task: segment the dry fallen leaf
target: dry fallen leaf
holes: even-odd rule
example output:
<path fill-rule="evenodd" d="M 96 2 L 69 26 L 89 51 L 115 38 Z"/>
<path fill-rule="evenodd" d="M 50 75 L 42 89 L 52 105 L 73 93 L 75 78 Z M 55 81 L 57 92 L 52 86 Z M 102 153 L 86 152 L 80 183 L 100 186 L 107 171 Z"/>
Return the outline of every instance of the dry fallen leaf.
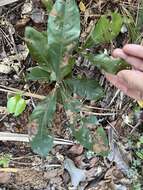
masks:
<path fill-rule="evenodd" d="M 78 186 L 81 181 L 85 181 L 86 178 L 85 171 L 78 168 L 77 168 L 72 160 L 67 158 L 64 163 L 64 168 L 69 172 L 71 179 L 72 186 L 75 188 Z"/>
<path fill-rule="evenodd" d="M 139 100 L 141 101 L 137 101 L 140 107 L 143 108 L 143 100 Z"/>
<path fill-rule="evenodd" d="M 83 2 L 81 1 L 80 0 L 79 7 L 82 12 L 85 12 L 86 8 Z"/>
<path fill-rule="evenodd" d="M 0 0 L 0 6 L 2 6 L 10 4 L 15 2 L 19 0 Z"/>
<path fill-rule="evenodd" d="M 12 70 L 12 68 L 8 65 L 3 64 L 5 63 L 0 63 L 0 73 L 7 74 L 9 74 Z"/>
<path fill-rule="evenodd" d="M 83 146 L 79 144 L 75 144 L 77 145 L 73 145 L 69 150 L 69 153 L 77 155 L 81 155 L 83 151 Z"/>
<path fill-rule="evenodd" d="M 4 172 L 0 172 L 0 184 L 4 184 L 9 182 L 11 175 L 11 173 Z"/>

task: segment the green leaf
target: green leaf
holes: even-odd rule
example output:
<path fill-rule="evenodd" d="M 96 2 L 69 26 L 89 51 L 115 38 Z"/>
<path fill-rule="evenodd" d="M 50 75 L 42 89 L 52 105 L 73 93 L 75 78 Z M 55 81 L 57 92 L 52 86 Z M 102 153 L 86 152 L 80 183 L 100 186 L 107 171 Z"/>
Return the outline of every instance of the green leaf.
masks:
<path fill-rule="evenodd" d="M 93 46 L 95 44 L 106 43 L 110 42 L 117 37 L 121 29 L 122 25 L 122 18 L 120 14 L 115 12 L 113 13 L 111 13 L 111 21 L 107 15 L 105 15 L 101 16 L 97 23 L 93 28 L 86 42 L 85 47 L 87 48 Z"/>
<path fill-rule="evenodd" d="M 31 147 L 34 152 L 42 156 L 42 157 L 46 157 L 51 149 L 52 149 L 53 145 L 53 137 L 52 137 L 45 131 L 42 132 L 42 134 L 40 130 L 32 140 L 31 143 Z"/>
<path fill-rule="evenodd" d="M 129 69 L 130 68 L 128 64 L 123 60 L 119 59 L 114 59 L 105 54 L 97 54 L 99 55 L 87 54 L 89 55 L 84 55 L 85 57 L 86 58 L 98 68 L 98 69 L 103 70 L 110 73 L 115 74 L 121 70 L 125 69 Z"/>
<path fill-rule="evenodd" d="M 61 79 L 63 79 L 68 76 L 72 74 L 73 65 L 75 64 L 75 59 L 74 58 L 70 58 L 68 61 L 67 65 L 63 66 L 61 69 Z"/>
<path fill-rule="evenodd" d="M 87 128 L 84 127 L 80 128 L 77 132 L 76 129 L 73 133 L 74 137 L 75 135 L 76 140 L 80 142 L 84 147 L 90 150 L 94 149 L 93 148 L 93 144 L 92 139 L 90 132 Z"/>
<path fill-rule="evenodd" d="M 143 160 L 143 149 L 136 151 L 136 155 L 141 159 Z"/>
<path fill-rule="evenodd" d="M 79 113 L 81 109 L 81 105 L 80 101 L 76 99 L 72 99 L 72 96 L 71 99 L 66 99 L 66 101 L 64 103 L 64 108 L 67 112 L 69 110 L 74 113 Z"/>
<path fill-rule="evenodd" d="M 51 126 L 55 111 L 56 111 L 56 94 L 51 94 L 47 96 L 45 100 L 44 100 L 37 106 L 36 107 L 33 112 L 31 116 L 31 120 L 36 120 L 39 124 L 39 128 L 46 128 L 50 126 Z"/>
<path fill-rule="evenodd" d="M 111 14 L 111 19 L 110 24 L 111 28 L 110 31 L 111 37 L 110 41 L 116 38 L 119 34 L 120 33 L 123 22 L 122 16 L 118 13 L 115 12 Z"/>
<path fill-rule="evenodd" d="M 5 167 L 3 168 L 7 168 L 8 167 L 11 160 L 12 156 L 11 154 L 4 154 L 0 155 L 0 166 Z"/>
<path fill-rule="evenodd" d="M 42 68 L 37 66 L 38 67 L 30 68 L 30 73 L 27 74 L 27 79 L 30 80 L 36 81 L 34 80 L 39 80 L 44 81 L 42 80 L 47 81 L 49 81 L 50 75 L 51 74 Z"/>
<path fill-rule="evenodd" d="M 48 45 L 55 44 L 55 43 L 59 45 L 62 44 L 62 46 L 67 46 L 78 40 L 80 33 L 80 17 L 78 8 L 76 4 L 75 0 L 67 0 L 65 1 L 61 0 L 57 0 L 53 7 L 53 8 L 49 16 L 48 23 Z M 60 49 L 64 47 L 59 47 Z"/>
<path fill-rule="evenodd" d="M 140 144 L 143 144 L 143 137 L 142 135 L 139 139 Z"/>
<path fill-rule="evenodd" d="M 47 156 L 48 153 L 51 149 L 53 145 L 53 137 L 50 136 L 48 131 L 48 127 L 51 127 L 55 111 L 56 111 L 56 95 L 55 93 L 51 93 L 48 97 L 39 104 L 34 110 L 31 116 L 31 120 L 33 120 L 37 121 L 39 126 L 38 131 L 38 132 L 34 138 L 32 139 L 31 144 L 33 151 L 41 155 L 42 156 Z"/>
<path fill-rule="evenodd" d="M 41 67 L 44 66 L 46 66 L 49 71 L 51 70 L 51 65 L 50 65 L 51 63 L 47 60 L 49 60 L 48 57 L 48 51 L 47 36 L 43 33 L 39 32 L 33 28 L 31 27 L 26 27 L 25 33 L 26 41 L 28 48 L 30 52 L 33 57 L 38 63 Z"/>
<path fill-rule="evenodd" d="M 16 95 L 8 99 L 7 106 L 7 108 L 8 112 L 14 114 L 14 116 L 18 116 L 25 110 L 26 106 L 26 102 L 20 95 Z"/>
<path fill-rule="evenodd" d="M 16 105 L 14 113 L 14 116 L 18 116 L 25 110 L 26 106 L 26 101 L 24 99 L 20 98 Z"/>
<path fill-rule="evenodd" d="M 91 115 L 91 116 L 84 117 L 82 120 L 83 124 L 88 124 L 86 123 L 90 124 L 99 125 L 99 122 L 96 116 Z"/>
<path fill-rule="evenodd" d="M 14 113 L 15 111 L 16 105 L 20 98 L 20 97 L 21 96 L 18 95 L 14 96 L 8 99 L 7 105 L 7 109 L 9 113 Z"/>
<path fill-rule="evenodd" d="M 52 10 L 53 4 L 53 0 L 42 0 L 43 5 L 44 5 L 48 12 L 50 12 Z"/>
<path fill-rule="evenodd" d="M 67 79 L 69 80 L 65 80 L 65 82 L 73 91 L 73 92 L 82 97 L 86 98 L 88 100 L 96 100 L 96 101 L 103 97 L 104 93 L 102 88 L 96 80 L 88 79 Z"/>
<path fill-rule="evenodd" d="M 60 76 L 60 65 L 62 61 L 64 52 L 67 50 L 71 49 L 71 46 L 73 49 L 73 45 L 75 45 L 79 37 L 80 33 L 80 17 L 78 8 L 76 4 L 75 0 L 67 0 L 65 1 L 61 0 L 57 0 L 53 7 L 53 8 L 49 16 L 48 23 L 48 37 L 49 53 L 51 64 L 56 75 L 59 80 Z"/>

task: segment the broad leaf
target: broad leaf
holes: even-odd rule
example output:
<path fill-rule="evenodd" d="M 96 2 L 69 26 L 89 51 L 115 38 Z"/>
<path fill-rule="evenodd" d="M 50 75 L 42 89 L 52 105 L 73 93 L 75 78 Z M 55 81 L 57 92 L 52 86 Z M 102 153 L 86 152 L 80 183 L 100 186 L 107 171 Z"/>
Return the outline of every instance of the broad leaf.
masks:
<path fill-rule="evenodd" d="M 7 104 L 7 109 L 9 113 L 14 113 L 15 111 L 16 105 L 20 98 L 19 94 L 18 96 L 17 94 L 16 96 L 9 98 Z"/>
<path fill-rule="evenodd" d="M 18 116 L 25 110 L 26 106 L 26 101 L 22 98 L 20 98 L 16 105 L 14 113 L 14 116 Z"/>
<path fill-rule="evenodd" d="M 80 17 L 78 8 L 76 4 L 75 0 L 64 0 L 66 1 L 61 0 L 57 0 L 53 7 L 53 8 L 49 16 L 48 23 L 48 43 L 49 45 L 57 43 L 59 47 L 61 50 L 60 44 L 63 46 L 67 46 L 77 41 L 79 37 L 80 33 Z"/>
<path fill-rule="evenodd" d="M 62 61 L 63 57 L 65 51 L 71 49 L 78 39 L 80 34 L 80 17 L 78 8 L 76 4 L 75 0 L 67 0 L 65 1 L 61 0 L 57 0 L 54 5 L 52 10 L 49 16 L 48 23 L 48 39 L 49 51 L 50 61 L 54 71 L 55 72 L 58 79 L 60 78 L 60 65 Z"/>
<path fill-rule="evenodd" d="M 73 133 L 73 134 L 77 141 L 78 141 L 86 148 L 90 150 L 94 149 L 93 148 L 93 144 L 92 139 L 90 132 L 87 128 L 83 127 L 78 130 L 75 130 Z"/>
<path fill-rule="evenodd" d="M 81 109 L 81 104 L 79 100 L 75 99 L 74 100 L 71 96 L 71 99 L 66 99 L 66 101 L 62 104 L 64 104 L 64 108 L 67 112 L 69 110 L 74 113 L 79 113 Z"/>
<path fill-rule="evenodd" d="M 67 79 L 69 80 L 65 80 L 65 82 L 69 87 L 70 88 L 74 91 L 73 92 L 82 97 L 86 98 L 88 100 L 98 100 L 103 97 L 104 93 L 102 88 L 96 80 L 86 79 Z"/>
<path fill-rule="evenodd" d="M 85 45 L 85 47 L 90 47 L 96 44 L 104 43 L 112 41 L 115 37 L 116 38 L 120 31 L 122 26 L 122 19 L 121 15 L 115 12 L 111 14 L 111 20 L 105 15 L 101 16 L 97 23 L 93 28 L 89 36 Z"/>
<path fill-rule="evenodd" d="M 83 124 L 90 124 L 99 125 L 99 122 L 96 116 L 91 115 L 91 116 L 84 117 L 82 120 Z"/>
<path fill-rule="evenodd" d="M 85 59 L 86 58 L 98 68 L 98 69 L 103 70 L 110 73 L 115 74 L 121 70 L 130 68 L 128 64 L 123 60 L 119 59 L 114 59 L 105 54 L 97 54 L 99 55 L 87 54 L 89 55 L 85 55 Z"/>
<path fill-rule="evenodd" d="M 53 137 L 52 137 L 48 134 L 46 130 L 43 131 L 39 130 L 35 137 L 32 139 L 31 143 L 31 147 L 34 152 L 44 157 L 46 157 L 51 149 L 52 149 L 53 145 Z"/>
<path fill-rule="evenodd" d="M 75 64 L 75 59 L 72 57 L 71 59 L 70 57 L 67 63 L 67 64 L 62 67 L 61 68 L 61 79 L 63 79 L 68 76 L 72 74 L 73 65 Z"/>
<path fill-rule="evenodd" d="M 38 80 L 45 81 L 49 81 L 50 75 L 50 73 L 45 70 L 43 69 L 45 68 L 37 67 L 39 66 L 31 68 L 30 69 L 30 73 L 27 74 L 27 79 L 30 80 L 34 80 L 32 81 Z"/>
<path fill-rule="evenodd" d="M 111 18 L 110 25 L 111 26 L 110 33 L 111 35 L 110 40 L 112 40 L 116 38 L 119 34 L 120 33 L 123 22 L 123 20 L 122 16 L 118 13 L 115 12 L 111 14 Z"/>
<path fill-rule="evenodd" d="M 37 121 L 39 125 L 39 127 L 38 132 L 34 138 L 32 139 L 31 144 L 33 151 L 41 155 L 42 156 L 47 156 L 48 153 L 51 149 L 53 145 L 53 138 L 49 135 L 48 131 L 48 127 L 50 127 L 51 126 L 55 111 L 56 111 L 56 95 L 54 94 L 50 94 L 46 99 L 35 108 L 31 116 L 31 119 Z"/>
<path fill-rule="evenodd" d="M 26 41 L 28 48 L 30 52 L 34 59 L 38 62 L 41 67 L 44 66 L 46 66 L 50 71 L 51 66 L 50 64 L 52 63 L 48 62 L 49 58 L 48 60 L 48 51 L 47 36 L 43 33 L 39 32 L 33 28 L 31 27 L 26 27 L 25 33 Z"/>
<path fill-rule="evenodd" d="M 52 121 L 54 116 L 54 114 L 56 110 L 56 95 L 54 94 L 50 94 L 50 95 L 46 97 L 46 99 L 41 102 L 34 110 L 31 116 L 32 121 L 33 120 L 36 120 L 39 124 L 39 128 L 46 128 L 50 126 L 51 126 Z"/>
<path fill-rule="evenodd" d="M 8 112 L 14 114 L 14 116 L 18 116 L 25 110 L 26 106 L 26 102 L 20 95 L 16 95 L 8 99 L 7 106 Z"/>

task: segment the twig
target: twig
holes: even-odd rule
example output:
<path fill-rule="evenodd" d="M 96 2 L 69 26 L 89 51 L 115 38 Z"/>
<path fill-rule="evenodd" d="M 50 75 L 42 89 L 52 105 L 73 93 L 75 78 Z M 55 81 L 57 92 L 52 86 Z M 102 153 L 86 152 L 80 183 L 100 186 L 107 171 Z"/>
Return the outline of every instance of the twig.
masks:
<path fill-rule="evenodd" d="M 10 93 L 16 94 L 19 93 L 25 96 L 31 97 L 39 99 L 41 99 L 41 100 L 45 98 L 46 96 L 41 95 L 32 93 L 30 92 L 26 92 L 15 88 L 3 86 L 4 85 L 0 85 L 1 89 L 0 87 L 0 91 Z"/>
<path fill-rule="evenodd" d="M 103 116 L 113 116 L 117 114 L 118 113 L 101 113 L 91 112 L 87 110 L 82 109 L 83 112 L 89 115 Z"/>
<path fill-rule="evenodd" d="M 119 89 L 118 89 L 115 94 L 114 96 L 107 107 L 110 107 L 118 95 L 120 91 Z"/>
<path fill-rule="evenodd" d="M 11 173 L 11 172 L 16 173 L 19 171 L 23 170 L 24 169 L 14 168 L 0 168 L 0 172 L 4 172 Z"/>
<path fill-rule="evenodd" d="M 0 6 L 2 6 L 13 3 L 19 0 L 0 0 Z"/>
<path fill-rule="evenodd" d="M 26 134 L 11 133 L 7 132 L 0 132 L 0 141 L 11 141 L 26 142 L 24 143 L 28 142 L 26 143 L 30 142 L 30 136 Z M 74 142 L 62 139 L 56 139 L 55 137 L 54 141 L 54 145 L 72 145 L 73 143 Z"/>
<path fill-rule="evenodd" d="M 103 108 L 91 106 L 85 105 L 83 106 L 88 109 L 101 110 L 108 111 L 112 111 L 112 110 L 108 108 Z"/>
<path fill-rule="evenodd" d="M 138 127 L 141 123 L 140 119 L 138 122 L 131 131 L 130 134 L 131 135 Z"/>

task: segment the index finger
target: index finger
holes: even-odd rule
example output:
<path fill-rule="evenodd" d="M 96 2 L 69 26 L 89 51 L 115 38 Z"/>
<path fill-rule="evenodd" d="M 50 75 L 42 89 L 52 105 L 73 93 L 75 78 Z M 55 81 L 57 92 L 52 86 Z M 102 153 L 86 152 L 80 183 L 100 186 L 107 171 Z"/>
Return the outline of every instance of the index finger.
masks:
<path fill-rule="evenodd" d="M 129 55 L 143 59 L 143 46 L 135 44 L 128 44 L 124 46 L 123 49 L 124 52 Z"/>

